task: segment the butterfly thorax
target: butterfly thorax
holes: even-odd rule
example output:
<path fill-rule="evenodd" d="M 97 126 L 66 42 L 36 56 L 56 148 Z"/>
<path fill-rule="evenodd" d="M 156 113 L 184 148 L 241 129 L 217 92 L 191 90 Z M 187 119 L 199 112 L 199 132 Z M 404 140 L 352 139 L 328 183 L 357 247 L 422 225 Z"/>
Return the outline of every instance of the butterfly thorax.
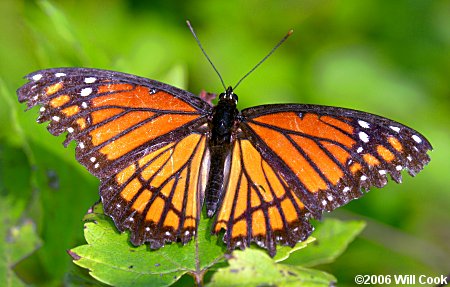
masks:
<path fill-rule="evenodd" d="M 230 86 L 226 92 L 219 95 L 219 102 L 214 108 L 212 114 L 212 118 L 209 124 L 211 131 L 208 144 L 211 160 L 209 175 L 206 191 L 205 202 L 208 216 L 212 217 L 215 213 L 223 193 L 225 180 L 229 172 L 229 168 L 227 166 L 227 158 L 230 156 L 233 130 L 239 113 L 236 107 L 238 97 L 233 92 L 232 88 Z"/>
<path fill-rule="evenodd" d="M 229 145 L 231 142 L 231 138 L 232 130 L 238 115 L 238 111 L 236 107 L 238 96 L 234 94 L 231 87 L 229 87 L 226 92 L 219 95 L 219 100 L 218 104 L 214 108 L 212 114 L 212 119 L 210 123 L 211 133 L 210 141 L 209 146 L 218 146 Z"/>

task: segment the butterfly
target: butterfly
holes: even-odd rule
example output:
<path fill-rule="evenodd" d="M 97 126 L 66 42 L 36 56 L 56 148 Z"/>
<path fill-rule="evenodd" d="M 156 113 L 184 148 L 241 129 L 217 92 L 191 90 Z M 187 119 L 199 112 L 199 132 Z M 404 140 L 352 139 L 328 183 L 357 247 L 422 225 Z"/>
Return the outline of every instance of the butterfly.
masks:
<path fill-rule="evenodd" d="M 333 210 L 360 196 L 372 186 L 381 187 L 387 183 L 387 174 L 396 182 L 401 182 L 401 171 L 405 169 L 414 177 L 430 160 L 427 152 L 433 148 L 426 138 L 416 131 L 395 121 L 365 112 L 335 107 L 301 104 L 276 104 L 257 106 L 238 111 L 236 107 L 238 98 L 231 87 L 219 95 L 218 105 L 214 106 L 193 94 L 161 82 L 124 73 L 88 68 L 58 68 L 38 71 L 25 76 L 30 81 L 17 90 L 19 102 L 27 102 L 28 108 L 40 105 L 39 123 L 48 122 L 48 130 L 54 135 L 66 134 L 65 147 L 71 141 L 76 141 L 76 159 L 101 181 L 100 194 L 105 213 L 111 217 L 120 231 L 130 230 L 133 245 L 147 243 L 154 250 L 167 243 L 179 241 L 186 244 L 196 233 L 201 212 L 205 208 L 207 216 L 213 218 L 211 233 L 218 234 L 224 231 L 223 239 L 229 250 L 248 247 L 252 242 L 268 250 L 271 257 L 275 255 L 277 245 L 293 245 L 306 239 L 314 229 L 309 222 L 311 218 L 320 218 L 323 212 Z"/>
<path fill-rule="evenodd" d="M 146 243 L 155 250 L 171 242 L 179 241 L 186 244 L 196 233 L 203 207 L 208 217 L 213 218 L 211 234 L 219 234 L 224 230 L 223 239 L 229 250 L 248 247 L 253 242 L 266 249 L 273 258 L 277 244 L 293 246 L 300 241 L 304 241 L 312 232 L 311 218 L 319 219 L 324 211 L 331 211 L 362 195 L 373 186 L 382 187 L 387 183 L 387 174 L 396 182 L 401 182 L 401 171 L 405 169 L 414 177 L 430 160 L 427 152 L 433 148 L 426 138 L 416 131 L 397 122 L 372 114 L 344 108 L 299 104 L 278 104 L 258 106 L 239 111 L 237 107 L 238 97 L 233 90 L 264 61 L 292 34 L 292 30 L 255 66 L 232 87 L 227 88 L 220 74 L 203 48 L 190 22 L 186 22 L 201 50 L 219 77 L 224 88 L 215 107 L 211 103 L 211 94 L 203 93 L 199 96 L 158 81 L 118 72 L 87 68 L 58 68 L 37 71 L 26 76 L 29 82 L 17 90 L 19 102 L 27 102 L 28 109 L 40 105 L 39 123 L 50 121 L 47 128 L 54 135 L 67 134 L 64 146 L 76 140 L 76 159 L 101 181 L 100 194 L 105 213 L 110 216 L 120 231 L 130 230 L 130 241 L 136 246 Z"/>

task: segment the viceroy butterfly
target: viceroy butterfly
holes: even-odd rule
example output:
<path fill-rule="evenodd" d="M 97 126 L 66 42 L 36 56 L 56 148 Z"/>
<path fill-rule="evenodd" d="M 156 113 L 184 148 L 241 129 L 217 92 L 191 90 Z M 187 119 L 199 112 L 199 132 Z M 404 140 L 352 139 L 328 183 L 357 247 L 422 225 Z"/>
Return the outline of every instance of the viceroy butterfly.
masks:
<path fill-rule="evenodd" d="M 27 102 L 28 108 L 41 105 L 38 123 L 50 121 L 48 129 L 54 136 L 67 132 L 65 147 L 72 140 L 77 142 L 76 159 L 101 181 L 100 194 L 105 210 L 120 231 L 130 230 L 132 243 L 137 246 L 147 242 L 153 250 L 169 242 L 180 241 L 187 244 L 195 234 L 203 205 L 209 217 L 214 217 L 211 233 L 217 234 L 225 229 L 224 240 L 228 249 L 245 248 L 253 242 L 268 250 L 271 256 L 275 256 L 277 244 L 292 246 L 308 237 L 313 229 L 309 222 L 310 218 L 320 218 L 324 211 L 330 211 L 360 196 L 372 186 L 381 187 L 386 184 L 388 173 L 396 183 L 401 181 L 401 171 L 405 169 L 414 177 L 430 160 L 427 151 L 433 149 L 426 138 L 416 131 L 397 122 L 369 113 L 343 108 L 301 104 L 277 104 L 258 106 L 238 111 L 236 107 L 238 98 L 231 87 L 221 94 L 217 105 L 213 106 L 191 93 L 157 81 L 119 72 L 87 68 L 58 68 L 37 71 L 26 76 L 29 82 L 17 90 L 19 102 Z"/>

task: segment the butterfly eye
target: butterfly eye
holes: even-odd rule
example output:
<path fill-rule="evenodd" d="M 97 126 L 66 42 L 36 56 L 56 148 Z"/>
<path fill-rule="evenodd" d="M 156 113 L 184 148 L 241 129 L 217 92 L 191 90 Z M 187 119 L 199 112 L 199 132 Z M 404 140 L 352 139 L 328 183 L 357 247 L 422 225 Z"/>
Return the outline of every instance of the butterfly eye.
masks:
<path fill-rule="evenodd" d="M 225 93 L 221 93 L 219 96 L 219 100 L 222 100 L 226 98 L 226 94 Z"/>
<path fill-rule="evenodd" d="M 236 104 L 238 101 L 238 97 L 234 92 L 232 95 L 232 98 Z"/>
<path fill-rule="evenodd" d="M 238 97 L 237 94 L 234 93 L 231 89 L 227 89 L 227 92 L 223 93 L 222 92 L 219 96 L 219 100 L 232 100 L 236 105 L 238 101 Z"/>

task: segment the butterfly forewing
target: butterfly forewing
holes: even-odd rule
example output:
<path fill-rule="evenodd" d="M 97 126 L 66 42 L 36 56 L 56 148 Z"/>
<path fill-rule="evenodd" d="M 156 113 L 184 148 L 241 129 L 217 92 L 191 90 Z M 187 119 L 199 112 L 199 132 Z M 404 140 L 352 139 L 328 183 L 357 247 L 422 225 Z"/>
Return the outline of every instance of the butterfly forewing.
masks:
<path fill-rule="evenodd" d="M 367 113 L 340 108 L 310 105 L 268 105 L 243 110 L 242 114 L 244 119 L 241 128 L 246 136 L 256 143 L 259 151 L 272 166 L 277 168 L 288 184 L 300 198 L 310 212 L 319 218 L 322 210 L 330 211 L 362 195 L 361 190 L 368 190 L 371 186 L 382 187 L 387 183 L 387 173 L 397 182 L 401 182 L 401 171 L 406 168 L 411 175 L 415 175 L 430 161 L 426 151 L 431 150 L 429 142 L 420 134 L 412 129 L 391 120 Z"/>
<path fill-rule="evenodd" d="M 27 102 L 29 108 L 40 104 L 40 115 L 38 122 L 50 121 L 48 128 L 52 134 L 57 135 L 67 131 L 66 144 L 72 140 L 77 140 L 76 157 L 91 173 L 100 178 L 109 177 L 121 170 L 133 160 L 137 160 L 153 149 L 170 141 L 175 137 L 181 138 L 190 134 L 192 129 L 198 127 L 206 122 L 205 116 L 210 107 L 207 103 L 187 92 L 159 82 L 122 73 L 94 69 L 72 68 L 62 68 L 38 71 L 26 76 L 31 81 L 18 90 L 19 102 Z"/>
<path fill-rule="evenodd" d="M 100 192 L 106 213 L 112 217 L 120 230 L 131 229 L 131 241 L 137 245 L 148 241 L 153 248 L 158 248 L 166 242 L 181 240 L 186 243 L 195 232 L 205 185 L 205 169 L 208 165 L 206 141 L 206 137 L 203 126 L 211 109 L 210 105 L 190 93 L 159 82 L 122 73 L 94 69 L 74 68 L 62 68 L 38 71 L 26 76 L 30 81 L 18 90 L 19 102 L 27 102 L 29 109 L 37 104 L 41 106 L 38 122 L 50 121 L 47 129 L 55 136 L 67 131 L 66 146 L 72 139 L 77 142 L 76 157 L 87 169 L 101 180 Z"/>

